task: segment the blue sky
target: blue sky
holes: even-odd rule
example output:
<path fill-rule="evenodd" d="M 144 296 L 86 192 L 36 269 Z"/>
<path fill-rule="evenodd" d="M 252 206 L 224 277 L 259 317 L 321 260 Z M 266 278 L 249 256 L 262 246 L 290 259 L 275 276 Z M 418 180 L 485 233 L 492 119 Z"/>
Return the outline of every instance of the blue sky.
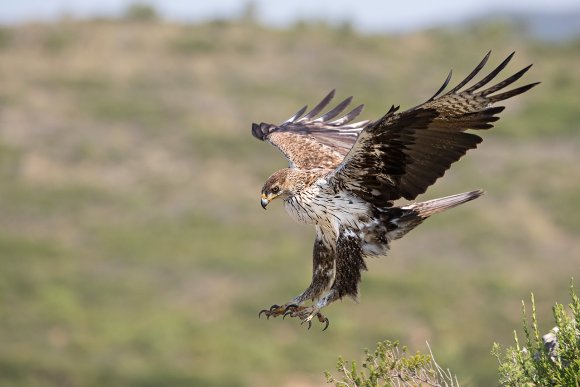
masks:
<path fill-rule="evenodd" d="M 436 1 L 420 0 L 403 1 L 373 0 L 253 0 L 257 6 L 259 19 L 266 23 L 277 26 L 290 24 L 299 19 L 322 20 L 337 23 L 348 21 L 363 31 L 403 31 L 475 17 L 491 12 L 526 11 L 537 13 L 580 11 L 580 2 L 576 0 L 490 0 L 483 1 L 441 0 Z M 1 0 L 0 23 L 16 23 L 24 21 L 54 19 L 66 14 L 84 17 L 99 15 L 115 16 L 119 14 L 135 0 Z M 144 0 L 139 2 L 151 4 L 166 18 L 174 20 L 197 21 L 215 18 L 225 18 L 239 15 L 248 0 Z"/>

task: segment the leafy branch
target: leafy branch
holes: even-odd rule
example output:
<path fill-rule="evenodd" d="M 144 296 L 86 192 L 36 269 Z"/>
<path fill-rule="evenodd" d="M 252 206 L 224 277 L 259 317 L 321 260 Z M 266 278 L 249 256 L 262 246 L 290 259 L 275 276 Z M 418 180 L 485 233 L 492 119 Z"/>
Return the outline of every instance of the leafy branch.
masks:
<path fill-rule="evenodd" d="M 577 295 L 572 280 L 570 287 L 570 295 L 569 314 L 562 304 L 556 303 L 552 309 L 556 325 L 550 332 L 541 336 L 538 325 L 534 295 L 531 295 L 531 321 L 527 316 L 525 304 L 522 300 L 522 322 L 524 337 L 524 345 L 520 345 L 520 339 L 514 330 L 515 345 L 502 350 L 499 344 L 495 343 L 491 354 L 496 357 L 499 363 L 499 384 L 503 386 L 571 386 L 580 387 L 580 299 Z M 459 387 L 459 383 L 451 371 L 442 369 L 435 360 L 430 348 L 428 355 L 418 352 L 413 355 L 408 354 L 406 347 L 399 347 L 399 343 L 386 340 L 378 343 L 374 352 L 365 349 L 365 355 L 360 367 L 353 361 L 347 361 L 340 357 L 337 364 L 337 370 L 340 376 L 332 376 L 329 372 L 325 373 L 327 382 L 340 387 L 415 386 Z"/>
<path fill-rule="evenodd" d="M 365 348 L 365 360 L 361 363 L 362 370 L 358 369 L 356 362 L 352 362 L 339 358 L 337 366 L 337 370 L 341 375 L 339 379 L 332 376 L 329 372 L 325 373 L 327 381 L 341 387 L 349 387 L 353 386 L 362 387 L 387 386 L 413 386 L 456 387 L 460 386 L 455 376 L 448 370 L 443 370 L 436 362 L 431 352 L 428 356 L 419 352 L 413 355 L 408 355 L 406 347 L 399 347 L 398 342 L 387 341 L 378 342 L 375 352 L 371 352 Z"/>
<path fill-rule="evenodd" d="M 540 336 L 536 315 L 535 299 L 532 293 L 531 298 L 531 323 L 528 320 L 524 301 L 522 303 L 522 322 L 525 339 L 525 346 L 521 346 L 518 334 L 514 332 L 515 347 L 506 348 L 504 354 L 497 343 L 493 345 L 492 353 L 497 359 L 499 363 L 499 381 L 502 386 L 580 386 L 580 301 L 571 282 L 570 289 L 571 303 L 568 305 L 572 315 L 566 312 L 565 307 L 557 302 L 552 309 L 556 325 L 549 333 Z"/>

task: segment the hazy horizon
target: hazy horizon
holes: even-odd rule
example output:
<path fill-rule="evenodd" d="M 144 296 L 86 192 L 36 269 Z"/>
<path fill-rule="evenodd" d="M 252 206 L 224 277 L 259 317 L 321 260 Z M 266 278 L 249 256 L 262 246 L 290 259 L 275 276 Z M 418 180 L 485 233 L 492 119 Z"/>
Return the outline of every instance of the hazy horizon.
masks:
<path fill-rule="evenodd" d="M 147 4 L 153 6 L 164 19 L 177 21 L 194 22 L 216 19 L 226 19 L 239 17 L 249 5 L 254 5 L 257 19 L 262 23 L 272 26 L 286 26 L 301 20 L 318 20 L 334 24 L 347 22 L 360 31 L 369 32 L 402 32 L 455 23 L 492 14 L 530 13 L 535 14 L 573 13 L 580 12 L 580 6 L 576 1 L 562 0 L 547 2 L 540 0 L 529 1 L 519 0 L 512 1 L 509 5 L 502 1 L 496 0 L 484 3 L 473 1 L 446 0 L 438 2 L 417 1 L 389 3 L 373 0 L 363 0 L 355 3 L 344 0 L 309 2 L 305 0 L 299 0 L 291 2 L 269 2 L 265 0 L 222 0 L 211 2 L 184 2 L 177 0 L 155 0 L 143 1 L 121 0 L 61 0 L 48 2 L 40 0 L 25 0 L 18 2 L 4 4 L 0 19 L 0 24 L 14 24 L 32 21 L 56 20 L 64 16 L 83 18 L 100 16 L 113 17 L 121 15 L 130 4 Z"/>

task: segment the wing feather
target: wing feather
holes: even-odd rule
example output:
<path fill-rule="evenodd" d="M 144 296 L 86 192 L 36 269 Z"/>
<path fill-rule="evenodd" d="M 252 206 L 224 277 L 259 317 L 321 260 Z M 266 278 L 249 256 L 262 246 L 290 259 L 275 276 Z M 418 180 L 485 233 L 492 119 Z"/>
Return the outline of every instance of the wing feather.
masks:
<path fill-rule="evenodd" d="M 308 107 L 306 104 L 303 108 L 302 108 L 290 118 L 286 121 L 285 122 L 285 123 L 289 123 L 294 122 L 304 114 Z"/>
<path fill-rule="evenodd" d="M 467 93 L 471 93 L 482 87 L 488 83 L 504 69 L 514 56 L 515 52 L 513 52 L 493 70 L 488 75 L 478 82 L 466 90 L 464 91 Z"/>
<path fill-rule="evenodd" d="M 400 113 L 393 107 L 380 119 L 366 126 L 343 161 L 330 176 L 330 183 L 336 190 L 347 189 L 379 207 L 391 206 L 393 201 L 400 198 L 414 199 L 423 192 L 448 170 L 452 163 L 460 159 L 468 150 L 476 147 L 482 140 L 479 136 L 465 132 L 469 129 L 484 130 L 493 127 L 493 123 L 499 119 L 497 114 L 504 110 L 504 106 L 491 106 L 495 103 L 523 93 L 539 83 L 533 83 L 498 94 L 494 94 L 517 81 L 530 69 L 531 65 L 526 67 L 500 82 L 487 86 L 507 65 L 513 57 L 513 52 L 486 76 L 467 89 L 463 89 L 484 67 L 490 56 L 489 51 L 484 58 L 467 77 L 446 93 L 441 95 L 450 80 L 451 72 L 443 85 L 432 97 L 422 104 Z"/>
<path fill-rule="evenodd" d="M 351 103 L 352 97 L 346 98 L 335 107 L 318 118 L 314 118 L 333 100 L 335 91 L 331 90 L 312 110 L 305 114 L 307 106 L 303 107 L 297 113 L 280 125 L 275 125 L 266 123 L 252 124 L 252 135 L 263 141 L 267 141 L 279 149 L 289 161 L 291 167 L 306 169 L 324 168 L 333 169 L 340 164 L 358 137 L 359 133 L 370 121 L 352 122 L 362 111 L 365 105 L 360 105 L 342 116 L 340 116 Z"/>
<path fill-rule="evenodd" d="M 313 121 L 318 122 L 327 122 L 335 117 L 345 110 L 347 106 L 349 106 L 351 102 L 353 97 L 351 96 L 341 102 L 333 109 L 315 120 Z"/>
<path fill-rule="evenodd" d="M 453 88 L 446 93 L 447 94 L 453 94 L 460 90 L 463 87 L 477 75 L 486 64 L 491 54 L 491 51 L 488 51 L 488 52 L 484 57 L 482 60 L 467 77 Z"/>
<path fill-rule="evenodd" d="M 310 120 L 320 113 L 332 100 L 334 97 L 335 93 L 335 89 L 333 89 L 328 95 L 324 97 L 322 101 L 318 104 L 307 114 L 299 121 L 306 121 L 306 122 Z"/>
<path fill-rule="evenodd" d="M 361 113 L 365 106 L 361 104 L 348 113 L 344 116 L 343 117 L 333 121 L 330 124 L 334 126 L 343 126 L 343 129 L 349 129 L 351 126 L 344 125 L 351 121 L 355 118 Z M 355 123 L 355 125 L 359 125 L 357 124 Z"/>

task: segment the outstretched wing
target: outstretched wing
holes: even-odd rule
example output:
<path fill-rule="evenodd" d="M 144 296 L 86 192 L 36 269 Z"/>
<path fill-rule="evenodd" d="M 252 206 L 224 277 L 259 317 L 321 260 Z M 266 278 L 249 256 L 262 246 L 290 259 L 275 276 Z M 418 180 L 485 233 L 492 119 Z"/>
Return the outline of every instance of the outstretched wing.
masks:
<path fill-rule="evenodd" d="M 292 117 L 280 125 L 276 125 L 264 123 L 252 125 L 252 132 L 253 136 L 263 141 L 267 141 L 279 149 L 290 162 L 290 166 L 303 169 L 326 168 L 334 168 L 340 164 L 355 142 L 360 132 L 369 121 L 352 122 L 361 112 L 364 106 L 360 105 L 341 117 L 337 118 L 351 103 L 352 97 L 347 98 L 330 111 L 317 118 L 316 117 L 333 99 L 335 91 L 333 89 L 322 101 L 306 114 L 307 106 L 303 107 Z"/>
<path fill-rule="evenodd" d="M 503 110 L 504 106 L 492 106 L 498 102 L 525 92 L 538 83 L 533 83 L 494 95 L 519 79 L 532 65 L 525 68 L 504 80 L 492 86 L 487 86 L 508 63 L 515 53 L 510 54 L 503 62 L 488 75 L 467 89 L 463 89 L 466 84 L 474 78 L 485 65 L 490 55 L 489 51 L 482 61 L 467 77 L 451 90 L 441 95 L 451 77 L 451 72 L 438 92 L 424 103 L 401 113 L 397 113 L 398 108 L 393 107 L 379 120 L 369 124 L 359 136 L 357 141 L 341 164 L 331 176 L 330 182 L 337 189 L 348 189 L 360 197 L 378 206 L 389 206 L 391 201 L 401 198 L 412 200 L 422 193 L 440 177 L 444 174 L 451 164 L 463 156 L 468 150 L 476 147 L 482 140 L 478 135 L 464 132 L 468 129 L 480 130 L 493 127 L 492 123 L 500 119 L 496 115 Z"/>

